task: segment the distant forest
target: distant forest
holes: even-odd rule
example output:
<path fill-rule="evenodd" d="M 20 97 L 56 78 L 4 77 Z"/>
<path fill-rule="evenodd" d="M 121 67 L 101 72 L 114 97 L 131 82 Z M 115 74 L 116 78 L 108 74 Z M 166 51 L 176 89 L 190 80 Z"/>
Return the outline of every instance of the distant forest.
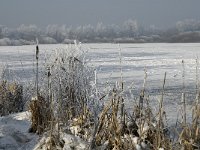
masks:
<path fill-rule="evenodd" d="M 74 40 L 77 40 L 83 43 L 108 43 L 106 42 L 113 43 L 153 43 L 164 42 L 171 43 L 200 42 L 200 21 L 194 20 L 186 20 L 177 22 L 173 27 L 166 29 L 161 29 L 155 26 L 145 27 L 139 24 L 137 20 L 127 20 L 121 25 L 114 25 L 116 24 L 108 25 L 104 25 L 103 23 L 99 23 L 95 26 L 89 25 L 80 26 L 76 27 L 68 27 L 65 25 L 60 26 L 58 25 L 49 25 L 45 28 L 40 28 L 35 25 L 25 25 L 23 24 L 16 28 L 9 28 L 3 25 L 0 25 L 0 46 L 15 45 L 30 45 L 35 43 L 35 39 L 38 37 L 40 44 L 46 44 L 69 43 L 73 43 Z"/>

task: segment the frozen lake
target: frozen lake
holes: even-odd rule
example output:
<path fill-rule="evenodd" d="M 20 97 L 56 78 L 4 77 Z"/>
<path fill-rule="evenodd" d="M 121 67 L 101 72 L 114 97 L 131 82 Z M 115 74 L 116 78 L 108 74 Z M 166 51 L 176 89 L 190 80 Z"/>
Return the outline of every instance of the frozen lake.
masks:
<path fill-rule="evenodd" d="M 187 96 L 188 109 L 193 100 L 196 89 L 196 59 L 200 54 L 200 43 L 190 44 L 192 43 L 184 44 L 178 44 L 176 43 L 170 44 L 165 43 L 153 44 L 120 44 L 120 46 L 117 44 L 82 44 L 82 49 L 88 50 L 87 57 L 91 65 L 95 67 L 97 71 L 98 83 L 99 87 L 105 87 L 108 85 L 112 85 L 116 81 L 120 81 L 120 58 L 119 53 L 121 47 L 123 81 L 125 85 L 125 91 L 130 85 L 134 85 L 131 89 L 134 95 L 138 96 L 142 88 L 144 77 L 144 67 L 147 71 L 147 81 L 146 90 L 154 104 L 156 104 L 161 89 L 164 76 L 164 73 L 167 72 L 166 88 L 165 95 L 166 101 L 163 103 L 171 108 L 167 112 L 172 115 L 174 111 L 177 111 L 177 108 L 180 104 L 182 88 L 182 60 L 184 60 L 185 64 L 186 98 Z M 2 46 L 0 49 L 0 62 L 2 65 L 7 65 L 9 70 L 9 79 L 13 79 L 21 82 L 25 82 L 34 79 L 35 46 Z M 40 51 L 41 59 L 45 59 L 45 54 L 50 54 L 52 50 L 65 48 L 66 45 L 40 45 Z"/>

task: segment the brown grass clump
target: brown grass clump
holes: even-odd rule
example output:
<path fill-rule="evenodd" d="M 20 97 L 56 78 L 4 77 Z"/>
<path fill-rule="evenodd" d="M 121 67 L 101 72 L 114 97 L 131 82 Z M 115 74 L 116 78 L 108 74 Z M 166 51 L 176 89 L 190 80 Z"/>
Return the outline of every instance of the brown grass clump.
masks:
<path fill-rule="evenodd" d="M 183 149 L 190 150 L 196 149 L 200 149 L 200 123 L 199 125 L 200 121 L 200 106 L 197 102 L 193 108 L 193 117 L 192 124 L 189 124 L 183 125 L 183 128 L 180 134 L 179 135 L 179 143 Z"/>
<path fill-rule="evenodd" d="M 1 81 L 0 86 L 0 116 L 2 116 L 7 115 L 11 113 L 22 111 L 23 107 L 23 87 L 20 85 L 16 83 L 10 83 L 6 81 Z"/>
<path fill-rule="evenodd" d="M 136 107 L 135 113 L 131 113 L 134 115 L 129 115 L 125 112 L 123 104 L 123 99 L 120 95 L 120 91 L 114 90 L 112 96 L 110 96 L 108 104 L 104 107 L 99 116 L 98 122 L 97 122 L 96 126 L 93 124 L 91 118 L 93 117 L 89 110 L 90 109 L 85 109 L 84 113 L 80 114 L 79 117 L 75 118 L 71 121 L 67 122 L 73 127 L 78 128 L 77 134 L 71 133 L 78 136 L 87 141 L 92 138 L 91 142 L 90 149 L 101 148 L 108 150 L 115 149 L 119 150 L 124 149 L 124 150 L 135 149 L 157 149 L 161 148 L 168 149 L 172 149 L 172 144 L 170 140 L 166 135 L 164 131 L 164 125 L 159 127 L 159 122 L 153 121 L 155 118 L 152 113 L 149 105 L 144 105 L 142 110 L 141 108 L 139 116 L 138 113 L 138 107 Z M 37 120 L 46 120 L 40 112 L 43 110 L 36 110 L 36 108 L 42 109 L 38 106 L 46 106 L 41 102 L 45 99 L 37 101 L 33 101 L 31 106 L 32 106 L 37 114 L 33 114 L 33 116 L 37 116 L 32 121 L 37 123 Z M 38 121 L 38 125 L 34 127 L 36 128 L 42 126 L 42 121 Z M 55 142 L 54 140 L 50 143 L 52 144 Z M 52 139 L 54 135 L 49 137 Z M 37 118 L 39 115 L 42 118 Z M 94 129 L 94 131 L 91 130 Z"/>
<path fill-rule="evenodd" d="M 29 131 L 32 132 L 40 134 L 43 133 L 45 129 L 49 127 L 50 121 L 53 121 L 53 117 L 51 112 L 49 108 L 49 105 L 42 96 L 38 96 L 38 98 L 36 97 L 31 100 L 29 107 L 30 111 L 32 115 L 31 118 L 31 123 L 32 121 L 31 128 L 30 127 Z"/>
<path fill-rule="evenodd" d="M 188 126 L 186 126 L 186 128 L 185 126 L 179 136 L 179 142 L 181 143 L 179 143 L 183 149 L 188 150 L 199 149 L 200 147 L 200 136 L 199 127 L 195 129 L 195 128 Z"/>
<path fill-rule="evenodd" d="M 138 126 L 132 116 L 128 116 L 123 109 L 119 107 L 123 107 L 123 105 L 119 105 L 124 101 L 117 91 L 113 91 L 113 95 L 111 97 L 109 102 L 104 108 L 99 117 L 99 118 L 96 129 L 95 128 L 94 135 L 90 148 L 92 149 L 96 147 L 104 145 L 105 149 L 109 149 L 107 150 L 113 149 L 120 150 L 122 149 L 127 150 L 131 149 L 135 150 L 137 146 L 143 147 L 139 144 L 143 141 L 141 140 L 140 142 L 138 131 Z M 146 145 L 144 142 L 143 144 L 144 148 Z M 122 110 L 125 113 L 121 113 Z"/>

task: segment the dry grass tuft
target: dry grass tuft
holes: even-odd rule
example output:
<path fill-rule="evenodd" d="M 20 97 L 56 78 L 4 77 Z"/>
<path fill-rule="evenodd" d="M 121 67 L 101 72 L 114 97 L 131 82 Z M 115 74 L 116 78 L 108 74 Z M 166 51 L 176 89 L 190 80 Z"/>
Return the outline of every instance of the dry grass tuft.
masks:
<path fill-rule="evenodd" d="M 199 125 L 200 121 L 200 106 L 199 104 L 195 104 L 195 106 L 193 108 L 193 119 L 192 124 L 183 125 L 183 128 L 180 134 L 179 135 L 179 142 L 180 146 L 184 149 L 191 150 L 196 149 L 200 149 L 200 123 Z"/>
<path fill-rule="evenodd" d="M 29 130 L 30 132 L 34 132 L 35 133 L 41 134 L 43 133 L 45 129 L 49 127 L 50 121 L 54 120 L 53 119 L 53 117 L 50 108 L 49 110 L 49 105 L 42 96 L 38 96 L 38 98 L 36 97 L 31 100 L 29 107 L 31 114 L 32 114 L 31 119 L 32 125 L 31 123 L 31 128 Z"/>
<path fill-rule="evenodd" d="M 20 85 L 16 83 L 10 83 L 6 81 L 1 81 L 0 86 L 0 116 L 8 115 L 8 114 L 22 111 L 23 109 L 23 87 Z"/>

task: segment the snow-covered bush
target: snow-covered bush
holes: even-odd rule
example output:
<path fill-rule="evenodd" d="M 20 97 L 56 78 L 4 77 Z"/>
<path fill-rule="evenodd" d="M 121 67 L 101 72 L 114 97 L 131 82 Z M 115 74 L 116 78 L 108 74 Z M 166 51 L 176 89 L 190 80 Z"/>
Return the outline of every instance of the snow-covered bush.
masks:
<path fill-rule="evenodd" d="M 45 104 L 45 105 L 37 105 L 37 99 L 33 101 L 31 101 L 30 105 L 32 113 L 37 115 L 35 118 L 38 118 L 37 114 L 35 112 L 35 110 L 46 110 L 46 112 L 51 112 L 50 116 L 56 120 L 60 120 L 64 125 L 70 120 L 76 117 L 82 116 L 87 114 L 88 112 L 90 101 L 89 101 L 92 90 L 92 87 L 90 86 L 90 82 L 93 77 L 93 70 L 87 66 L 85 59 L 85 51 L 82 50 L 80 44 L 76 43 L 72 45 L 68 45 L 65 49 L 61 49 L 54 51 L 47 61 L 45 65 L 43 70 L 41 70 L 43 77 L 40 81 L 40 94 L 43 98 L 42 102 L 38 102 L 39 103 Z M 42 120 L 44 124 L 45 121 L 49 122 L 50 120 Z M 45 108 L 46 104 L 50 107 L 46 107 Z M 31 121 L 34 122 L 35 119 Z"/>
<path fill-rule="evenodd" d="M 93 76 L 93 73 L 90 67 L 87 66 L 85 58 L 85 52 L 81 49 L 81 45 L 75 43 L 74 45 L 69 45 L 65 48 L 67 49 L 60 50 L 60 49 L 56 51 L 55 52 L 49 60 L 46 65 L 46 71 L 49 76 L 47 76 L 46 81 L 46 85 L 48 85 L 48 91 L 51 93 L 48 93 L 49 101 L 51 101 L 50 98 L 53 93 L 53 99 L 55 105 L 62 110 L 64 117 L 68 116 L 69 118 L 74 117 L 83 113 L 87 106 L 91 90 L 90 83 L 91 80 Z"/>
<path fill-rule="evenodd" d="M 0 39 L 0 46 L 7 46 L 11 45 L 11 40 L 8 38 L 2 38 L 4 39 Z"/>
<path fill-rule="evenodd" d="M 75 42 L 73 40 L 67 39 L 63 39 L 65 40 L 61 43 L 66 44 L 73 44 Z"/>
<path fill-rule="evenodd" d="M 50 37 L 40 37 L 39 40 L 41 44 L 56 44 L 57 42 L 54 38 Z"/>

